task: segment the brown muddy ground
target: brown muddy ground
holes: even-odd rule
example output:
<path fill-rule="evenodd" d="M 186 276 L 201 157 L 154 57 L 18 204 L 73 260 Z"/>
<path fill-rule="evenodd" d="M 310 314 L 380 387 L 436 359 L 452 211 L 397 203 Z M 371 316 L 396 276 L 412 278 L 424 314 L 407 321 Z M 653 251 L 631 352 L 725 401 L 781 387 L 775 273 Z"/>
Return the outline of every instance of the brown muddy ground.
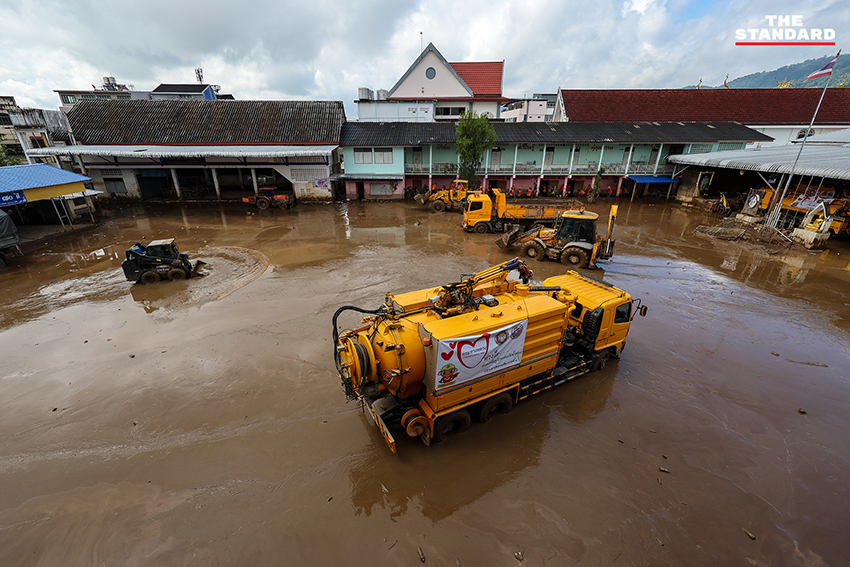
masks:
<path fill-rule="evenodd" d="M 312 205 L 260 214 L 240 208 L 124 209 L 90 233 L 56 238 L 1 273 L 0 322 L 0 565 L 76 566 L 99 565 L 146 566 L 417 565 L 421 548 L 427 565 L 847 565 L 850 458 L 850 245 L 838 241 L 827 254 L 793 253 L 768 256 L 749 248 L 691 236 L 692 229 L 714 218 L 673 206 L 622 203 L 616 257 L 595 273 L 645 301 L 650 314 L 636 320 L 621 361 L 518 405 L 514 411 L 431 449 L 405 436 L 394 456 L 355 404 L 346 404 L 332 364 L 330 315 L 344 303 L 375 309 L 385 294 L 440 284 L 508 258 L 489 235 L 465 234 L 456 213 L 433 214 L 404 203 Z M 209 262 L 205 279 L 141 286 L 124 281 L 119 266 L 129 242 L 173 235 L 192 258 Z M 536 279 L 562 272 L 559 263 L 533 262 Z"/>

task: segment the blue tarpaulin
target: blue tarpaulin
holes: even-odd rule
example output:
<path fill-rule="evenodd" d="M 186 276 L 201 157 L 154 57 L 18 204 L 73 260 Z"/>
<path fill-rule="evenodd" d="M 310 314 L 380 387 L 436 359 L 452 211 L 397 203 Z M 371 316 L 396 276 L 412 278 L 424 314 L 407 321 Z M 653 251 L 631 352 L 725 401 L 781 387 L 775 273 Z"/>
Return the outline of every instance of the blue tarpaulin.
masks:
<path fill-rule="evenodd" d="M 635 175 L 631 175 L 626 177 L 638 183 L 676 183 L 679 181 L 668 176 Z"/>

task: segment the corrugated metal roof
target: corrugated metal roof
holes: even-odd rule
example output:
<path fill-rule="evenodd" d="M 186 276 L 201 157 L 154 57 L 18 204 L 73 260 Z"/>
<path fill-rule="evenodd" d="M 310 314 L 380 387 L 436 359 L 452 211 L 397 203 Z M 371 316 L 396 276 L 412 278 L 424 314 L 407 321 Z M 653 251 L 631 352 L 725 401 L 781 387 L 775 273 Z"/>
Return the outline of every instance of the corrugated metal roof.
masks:
<path fill-rule="evenodd" d="M 794 162 L 800 149 L 800 146 L 769 146 L 758 149 L 753 149 L 673 156 L 668 157 L 667 161 L 671 163 L 736 170 L 755 171 L 785 174 L 791 173 L 793 167 L 794 174 L 798 175 L 850 180 L 850 147 L 842 146 L 805 146 L 795 168 Z"/>
<path fill-rule="evenodd" d="M 714 122 L 710 123 L 676 122 L 657 123 L 651 122 L 587 123 L 568 122 L 564 123 L 507 123 L 493 122 L 497 143 L 565 144 L 572 143 L 662 143 L 672 144 L 711 143 L 723 141 L 750 142 L 773 140 L 769 137 L 735 122 Z M 410 123 L 347 122 L 343 125 L 339 146 L 373 147 L 378 146 L 417 146 L 430 144 L 455 143 L 456 122 Z"/>
<path fill-rule="evenodd" d="M 90 178 L 52 166 L 45 164 L 35 164 L 33 165 L 21 165 L 0 167 L 0 193 L 59 185 L 90 180 Z"/>
<path fill-rule="evenodd" d="M 28 154 L 32 156 L 71 155 L 83 155 L 107 157 L 138 158 L 155 158 L 237 157 L 241 158 L 252 157 L 257 158 L 329 156 L 338 146 L 334 145 L 310 146 L 306 145 L 286 146 L 183 146 L 133 145 L 128 146 L 96 145 L 79 145 L 75 146 L 62 146 L 29 150 Z"/>
<path fill-rule="evenodd" d="M 168 145 L 173 144 L 208 145 L 263 144 L 283 145 L 306 144 L 337 144 L 341 127 L 345 119 L 342 101 L 264 101 L 140 100 L 110 101 L 87 100 L 74 105 L 68 115 L 74 135 L 79 143 L 91 145 L 122 144 Z"/>

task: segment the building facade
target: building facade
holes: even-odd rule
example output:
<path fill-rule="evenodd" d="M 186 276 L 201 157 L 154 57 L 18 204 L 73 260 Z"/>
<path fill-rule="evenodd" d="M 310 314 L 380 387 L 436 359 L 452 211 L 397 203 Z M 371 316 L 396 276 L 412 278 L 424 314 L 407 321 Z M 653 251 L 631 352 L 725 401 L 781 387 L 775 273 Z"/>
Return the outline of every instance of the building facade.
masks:
<path fill-rule="evenodd" d="M 587 190 L 599 174 L 601 188 L 618 194 L 633 187 L 636 175 L 641 177 L 639 183 L 673 183 L 674 166 L 666 162 L 666 156 L 743 148 L 749 142 L 769 141 L 768 137 L 736 123 L 630 123 L 593 123 L 492 123 L 497 139 L 496 146 L 487 152 L 478 173 L 485 187 L 496 187 L 511 195 L 575 195 Z M 460 164 L 456 149 L 455 123 L 376 123 L 346 122 L 339 139 L 346 170 L 338 178 L 344 183 L 347 198 L 403 198 L 406 194 L 446 187 L 457 177 Z"/>
<path fill-rule="evenodd" d="M 256 195 L 263 188 L 291 193 L 300 198 L 333 198 L 332 174 L 341 169 L 337 152 L 340 128 L 345 119 L 342 103 L 334 101 L 278 101 L 132 100 L 120 105 L 105 101 L 87 101 L 79 104 L 68 114 L 76 144 L 68 147 L 32 149 L 26 153 L 32 159 L 54 156 L 69 156 L 76 160 L 83 173 L 90 176 L 95 190 L 106 191 L 107 196 L 140 199 L 220 199 Z"/>
<path fill-rule="evenodd" d="M 358 99 L 358 120 L 386 122 L 395 121 L 415 121 L 422 122 L 457 119 L 464 111 L 474 111 L 492 118 L 499 118 L 501 106 L 510 100 L 502 96 L 502 79 L 504 62 L 467 62 L 449 63 L 433 44 L 429 44 L 397 82 L 389 91 L 379 90 L 376 99 L 369 88 L 360 88 Z"/>

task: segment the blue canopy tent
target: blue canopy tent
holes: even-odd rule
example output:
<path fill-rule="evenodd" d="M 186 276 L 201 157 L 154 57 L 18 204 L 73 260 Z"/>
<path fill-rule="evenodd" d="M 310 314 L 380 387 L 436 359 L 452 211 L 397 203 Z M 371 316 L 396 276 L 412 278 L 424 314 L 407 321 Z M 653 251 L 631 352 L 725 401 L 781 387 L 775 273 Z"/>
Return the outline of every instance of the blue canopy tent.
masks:
<path fill-rule="evenodd" d="M 631 201 L 633 201 L 635 196 L 637 185 L 640 183 L 650 184 L 655 183 L 665 183 L 669 184 L 668 190 L 666 198 L 669 199 L 672 188 L 674 183 L 678 183 L 679 181 L 669 176 L 659 175 L 630 175 L 625 177 L 633 181 L 634 185 L 632 190 Z"/>

